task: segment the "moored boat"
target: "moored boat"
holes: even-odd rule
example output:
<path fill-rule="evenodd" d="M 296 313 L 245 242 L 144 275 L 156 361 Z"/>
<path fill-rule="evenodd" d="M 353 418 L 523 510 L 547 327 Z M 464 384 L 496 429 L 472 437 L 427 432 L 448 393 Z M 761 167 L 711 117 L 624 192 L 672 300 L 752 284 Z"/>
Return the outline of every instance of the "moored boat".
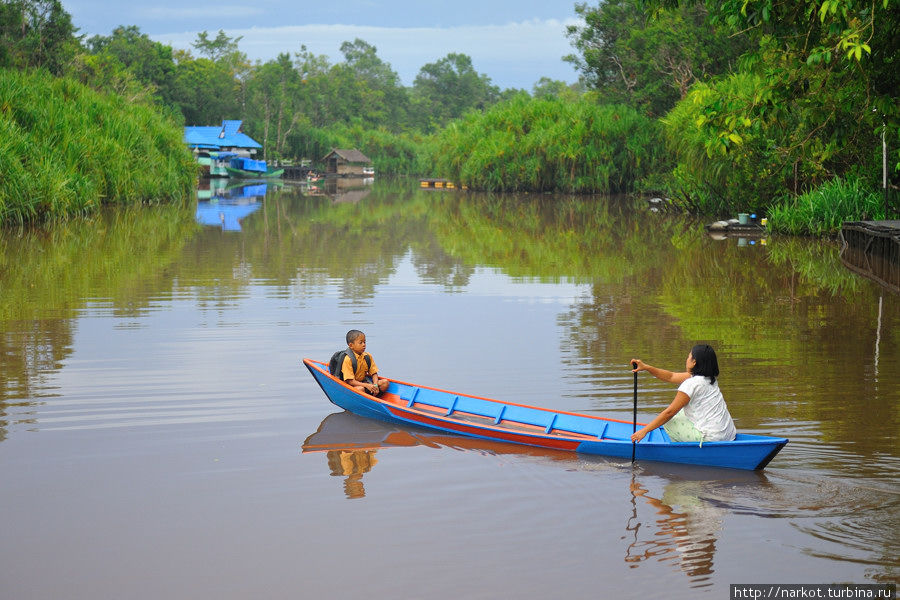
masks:
<path fill-rule="evenodd" d="M 248 171 L 231 167 L 224 167 L 230 177 L 247 179 L 266 178 L 280 178 L 285 170 L 283 169 L 268 169 L 265 171 Z"/>
<path fill-rule="evenodd" d="M 331 402 L 344 409 L 363 416 L 467 436 L 576 452 L 624 458 L 630 458 L 633 452 L 636 459 L 752 470 L 763 469 L 788 441 L 784 438 L 739 433 L 735 440 L 718 442 L 672 442 L 662 427 L 654 430 L 635 446 L 630 440 L 634 426 L 632 422 L 548 409 L 473 396 L 392 380 L 386 392 L 379 397 L 360 392 L 329 374 L 326 364 L 305 358 L 303 362 Z"/>
<path fill-rule="evenodd" d="M 225 170 L 230 177 L 242 178 L 246 179 L 251 178 L 280 178 L 285 170 L 282 168 L 273 169 L 267 165 L 266 161 L 260 160 L 256 160 L 243 157 L 236 157 L 231 159 L 229 165 L 225 167 Z"/>

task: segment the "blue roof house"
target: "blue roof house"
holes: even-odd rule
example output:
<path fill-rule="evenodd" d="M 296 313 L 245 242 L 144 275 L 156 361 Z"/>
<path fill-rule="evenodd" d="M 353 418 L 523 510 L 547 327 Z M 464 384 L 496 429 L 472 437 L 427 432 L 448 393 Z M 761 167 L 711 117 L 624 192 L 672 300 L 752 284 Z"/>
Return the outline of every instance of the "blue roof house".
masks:
<path fill-rule="evenodd" d="M 260 144 L 241 131 L 242 120 L 223 120 L 222 126 L 185 126 L 184 140 L 191 149 L 200 149 L 218 151 L 233 151 L 244 150 L 253 155 L 256 149 L 263 148 Z"/>
<path fill-rule="evenodd" d="M 241 131 L 242 120 L 223 120 L 221 126 L 185 126 L 184 140 L 204 169 L 205 175 L 227 175 L 224 168 L 230 157 L 239 156 L 248 157 L 255 154 L 258 149 L 263 148 L 260 144 Z"/>

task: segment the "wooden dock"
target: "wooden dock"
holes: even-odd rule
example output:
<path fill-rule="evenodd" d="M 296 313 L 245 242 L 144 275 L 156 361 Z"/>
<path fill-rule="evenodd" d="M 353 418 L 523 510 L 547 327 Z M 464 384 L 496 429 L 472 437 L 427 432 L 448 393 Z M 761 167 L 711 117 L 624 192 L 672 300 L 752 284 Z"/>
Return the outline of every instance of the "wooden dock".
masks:
<path fill-rule="evenodd" d="M 862 221 L 846 222 L 842 225 L 841 234 L 842 245 L 841 260 L 849 269 L 875 281 L 895 293 L 900 293 L 900 220 L 888 221 Z"/>

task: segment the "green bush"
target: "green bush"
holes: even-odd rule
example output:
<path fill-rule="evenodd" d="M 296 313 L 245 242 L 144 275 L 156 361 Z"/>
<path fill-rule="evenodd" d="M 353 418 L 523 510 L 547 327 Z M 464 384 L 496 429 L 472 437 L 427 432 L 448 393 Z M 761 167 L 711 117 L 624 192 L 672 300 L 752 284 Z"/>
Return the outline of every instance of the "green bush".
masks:
<path fill-rule="evenodd" d="M 862 180 L 856 177 L 849 177 L 845 179 L 836 178 L 801 196 L 776 203 L 768 212 L 768 226 L 772 231 L 798 235 L 810 235 L 817 236 L 834 234 L 839 231 L 843 222 L 859 220 L 879 220 L 885 218 L 882 196 L 864 184 Z"/>
<path fill-rule="evenodd" d="M 631 108 L 620 105 L 598 105 L 588 96 L 575 101 L 552 98 L 535 99 L 521 94 L 482 113 L 472 112 L 462 119 L 451 123 L 433 142 L 432 157 L 434 174 L 471 188 L 492 191 L 558 191 L 574 193 L 615 193 L 633 190 L 636 181 L 652 171 L 659 157 L 655 123 Z"/>
<path fill-rule="evenodd" d="M 92 211 L 104 203 L 128 203 L 186 198 L 190 195 L 197 168 L 183 141 L 183 130 L 150 105 L 130 102 L 117 95 L 99 93 L 70 78 L 55 78 L 45 71 L 24 72 L 0 69 L 0 225 L 56 219 Z"/>

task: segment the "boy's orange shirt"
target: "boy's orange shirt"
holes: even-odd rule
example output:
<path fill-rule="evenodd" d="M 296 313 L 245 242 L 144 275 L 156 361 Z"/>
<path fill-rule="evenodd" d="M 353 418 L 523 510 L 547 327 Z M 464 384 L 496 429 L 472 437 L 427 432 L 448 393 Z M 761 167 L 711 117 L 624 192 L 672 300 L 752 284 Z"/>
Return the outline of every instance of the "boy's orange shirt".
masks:
<path fill-rule="evenodd" d="M 343 380 L 354 379 L 358 381 L 364 381 L 366 377 L 374 375 L 378 370 L 374 360 L 371 354 L 366 352 L 362 354 L 355 354 L 357 365 L 355 374 L 352 368 L 352 362 L 349 356 L 345 356 L 343 362 L 341 371 Z M 364 357 L 367 354 L 371 361 L 371 367 L 369 367 Z"/>

